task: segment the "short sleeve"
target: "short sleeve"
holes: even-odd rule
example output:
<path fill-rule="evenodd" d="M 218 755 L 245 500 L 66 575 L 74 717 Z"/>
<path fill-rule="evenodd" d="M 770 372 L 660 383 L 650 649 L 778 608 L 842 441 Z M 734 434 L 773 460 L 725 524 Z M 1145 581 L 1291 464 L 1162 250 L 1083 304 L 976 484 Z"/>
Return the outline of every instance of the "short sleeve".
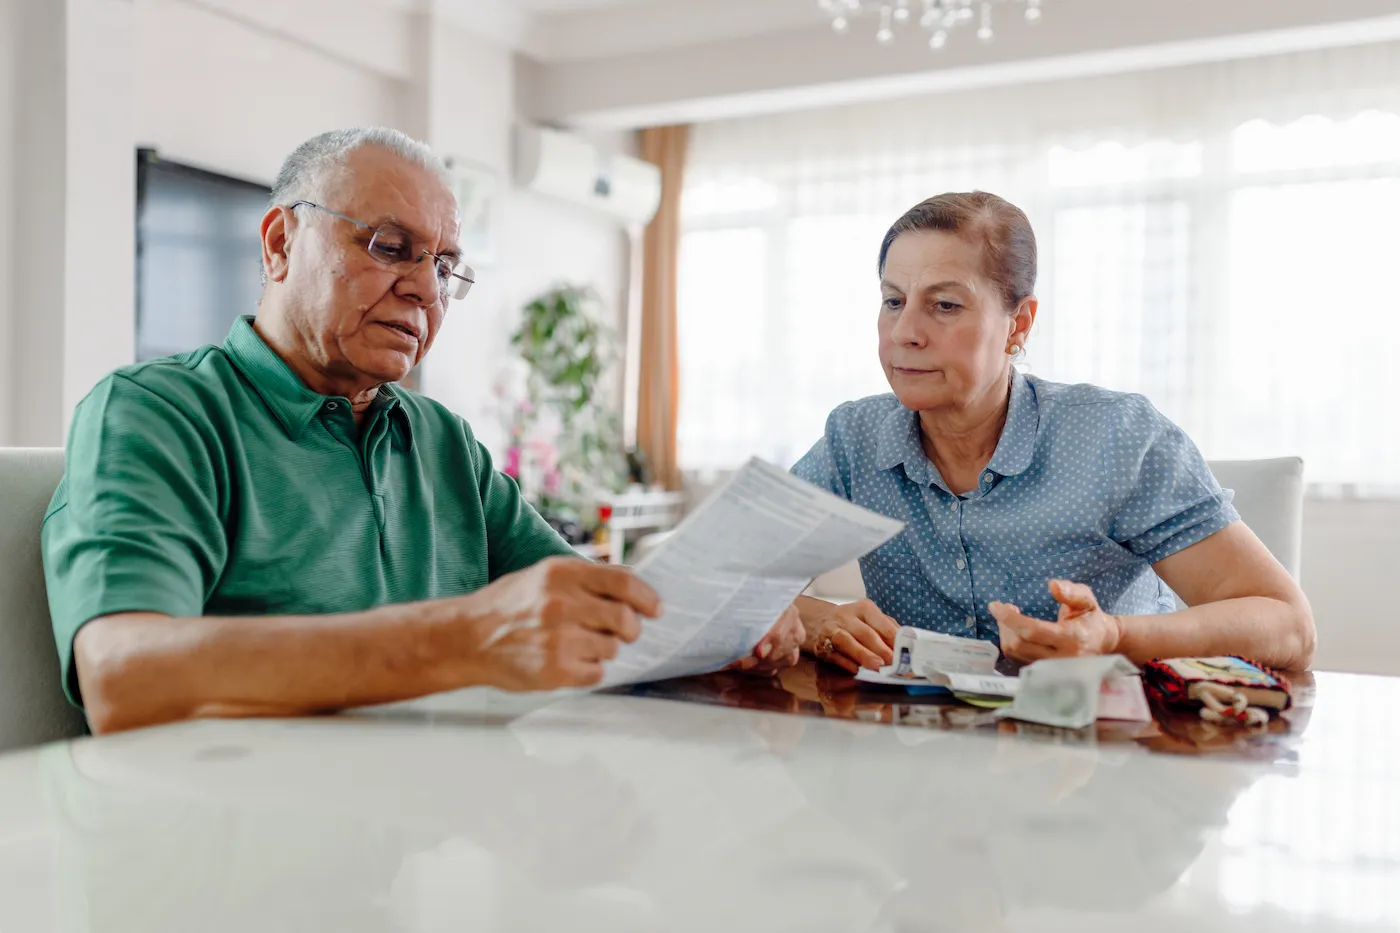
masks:
<path fill-rule="evenodd" d="M 152 612 L 177 617 L 198 617 L 227 560 L 227 543 L 220 515 L 218 485 L 206 435 L 174 404 L 121 374 L 108 377 L 77 407 L 70 431 L 63 479 L 51 502 L 42 530 L 43 559 L 51 617 L 69 700 L 82 705 L 71 649 L 78 630 L 91 619 L 120 612 Z"/>
<path fill-rule="evenodd" d="M 837 409 L 828 418 L 824 435 L 812 447 L 791 469 L 792 475 L 844 499 L 850 500 L 848 476 L 850 471 L 844 465 L 846 458 L 841 454 L 840 423 L 838 415 L 842 409 Z"/>
<path fill-rule="evenodd" d="M 1232 503 L 1232 494 L 1220 487 L 1200 452 L 1183 430 L 1157 411 L 1144 397 L 1134 396 L 1129 398 L 1115 437 L 1107 450 L 1109 475 L 1125 477 L 1131 481 L 1114 520 L 1111 537 L 1148 562 L 1158 562 L 1218 532 L 1240 518 Z"/>
<path fill-rule="evenodd" d="M 524 569 L 551 556 L 579 556 L 577 552 L 549 525 L 523 497 L 516 482 L 510 477 L 496 470 L 489 452 L 462 422 L 472 454 L 487 532 L 488 575 L 490 580 Z"/>

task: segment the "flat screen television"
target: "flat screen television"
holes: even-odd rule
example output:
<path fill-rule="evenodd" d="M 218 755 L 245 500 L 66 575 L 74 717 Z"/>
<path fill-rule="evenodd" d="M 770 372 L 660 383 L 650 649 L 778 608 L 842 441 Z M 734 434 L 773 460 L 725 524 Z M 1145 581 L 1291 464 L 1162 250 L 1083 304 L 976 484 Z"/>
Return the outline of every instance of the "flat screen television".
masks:
<path fill-rule="evenodd" d="M 164 160 L 153 149 L 137 150 L 136 310 L 136 353 L 139 362 L 222 342 L 237 316 L 254 313 L 261 288 L 261 252 L 259 225 L 271 192 L 267 186 Z"/>

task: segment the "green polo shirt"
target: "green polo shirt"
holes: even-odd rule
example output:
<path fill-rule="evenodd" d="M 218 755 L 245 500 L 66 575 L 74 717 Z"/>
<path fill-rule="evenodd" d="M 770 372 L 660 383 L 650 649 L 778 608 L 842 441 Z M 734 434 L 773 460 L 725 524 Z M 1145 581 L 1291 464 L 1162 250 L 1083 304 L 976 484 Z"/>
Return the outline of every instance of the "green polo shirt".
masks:
<path fill-rule="evenodd" d="M 81 704 L 71 646 L 79 627 L 94 618 L 124 611 L 149 611 L 176 617 L 341 613 L 397 603 L 465 594 L 551 555 L 575 553 L 524 501 L 514 481 L 498 472 L 464 420 L 430 399 L 398 387 L 384 386 L 362 427 L 357 429 L 348 399 L 317 395 L 262 341 L 246 317 L 235 324 L 223 345 L 124 368 L 103 380 L 77 407 L 69 435 L 65 475 L 52 500 L 41 535 L 51 617 L 70 700 Z"/>

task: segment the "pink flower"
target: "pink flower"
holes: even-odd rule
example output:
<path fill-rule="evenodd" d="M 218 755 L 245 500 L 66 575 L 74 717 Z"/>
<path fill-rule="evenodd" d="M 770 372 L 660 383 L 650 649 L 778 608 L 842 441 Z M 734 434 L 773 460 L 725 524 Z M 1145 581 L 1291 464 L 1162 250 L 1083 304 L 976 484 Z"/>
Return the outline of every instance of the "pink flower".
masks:
<path fill-rule="evenodd" d="M 554 470 L 558 462 L 558 452 L 555 446 L 549 441 L 535 438 L 528 443 L 534 458 L 545 470 Z"/>
<path fill-rule="evenodd" d="M 521 450 L 519 446 L 511 446 L 508 450 L 506 456 L 506 462 L 502 471 L 507 475 L 518 480 L 520 475 L 521 461 Z"/>
<path fill-rule="evenodd" d="M 560 472 L 556 469 L 549 469 L 544 476 L 543 483 L 545 494 L 552 495 L 559 491 L 562 478 Z"/>

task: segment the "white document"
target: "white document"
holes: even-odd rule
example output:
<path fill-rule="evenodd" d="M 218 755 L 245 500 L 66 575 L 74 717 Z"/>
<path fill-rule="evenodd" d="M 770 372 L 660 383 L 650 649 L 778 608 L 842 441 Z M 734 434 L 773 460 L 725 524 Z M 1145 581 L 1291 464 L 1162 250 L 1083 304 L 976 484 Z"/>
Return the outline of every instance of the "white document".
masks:
<path fill-rule="evenodd" d="M 941 683 L 940 676 L 954 674 L 993 674 L 1000 653 L 996 646 L 986 641 L 955 636 L 906 626 L 901 628 L 897 636 L 894 650 L 896 665 L 908 664 L 912 671 L 929 679 L 935 683 Z"/>
<path fill-rule="evenodd" d="M 871 551 L 900 531 L 904 524 L 842 500 L 770 464 L 753 458 L 679 525 L 673 534 L 636 569 L 639 576 L 659 593 L 664 605 L 663 618 L 643 621 L 641 637 L 609 663 L 602 686 L 609 687 L 715 671 L 749 655 L 785 609 L 819 575 Z"/>
<path fill-rule="evenodd" d="M 905 626 L 899 629 L 894 646 L 895 663 L 874 671 L 863 668 L 856 673 L 856 679 L 866 683 L 902 686 L 937 686 L 961 690 L 952 683 L 953 677 L 988 678 L 988 682 L 1006 680 L 1014 682 L 1016 678 L 998 678 L 995 674 L 995 665 L 1000 653 L 992 643 Z M 1003 692 L 1004 685 L 999 685 L 998 695 L 1011 695 Z"/>
<path fill-rule="evenodd" d="M 1071 729 L 1084 728 L 1099 719 L 1104 682 L 1109 679 L 1124 678 L 1110 693 L 1114 706 L 1112 718 L 1134 718 L 1146 712 L 1145 696 L 1139 707 L 1128 680 L 1136 681 L 1137 692 L 1142 693 L 1137 667 L 1120 655 L 1041 659 L 1027 666 L 1020 673 L 1021 685 L 1011 707 L 998 711 L 999 717 Z"/>
<path fill-rule="evenodd" d="M 877 671 L 861 668 L 854 677 L 861 682 L 877 685 L 912 687 L 943 687 L 955 693 L 997 697 L 1014 697 L 1021 683 L 1018 678 L 995 674 L 967 673 L 952 673 L 942 674 L 931 671 L 928 677 L 896 673 L 896 665 L 888 665 Z"/>
<path fill-rule="evenodd" d="M 947 675 L 948 685 L 954 692 L 983 696 L 1004 697 L 1014 697 L 1020 688 L 1020 678 L 993 674 L 952 673 Z"/>
<path fill-rule="evenodd" d="M 905 687 L 934 686 L 927 678 L 910 673 L 904 674 L 898 673 L 898 665 L 887 665 L 877 670 L 873 670 L 862 667 L 855 673 L 855 679 L 862 682 L 876 685 Z"/>
<path fill-rule="evenodd" d="M 1134 674 L 1109 677 L 1104 680 L 1101 687 L 1097 718 L 1104 719 L 1137 722 L 1151 722 L 1152 716 L 1140 675 Z"/>

